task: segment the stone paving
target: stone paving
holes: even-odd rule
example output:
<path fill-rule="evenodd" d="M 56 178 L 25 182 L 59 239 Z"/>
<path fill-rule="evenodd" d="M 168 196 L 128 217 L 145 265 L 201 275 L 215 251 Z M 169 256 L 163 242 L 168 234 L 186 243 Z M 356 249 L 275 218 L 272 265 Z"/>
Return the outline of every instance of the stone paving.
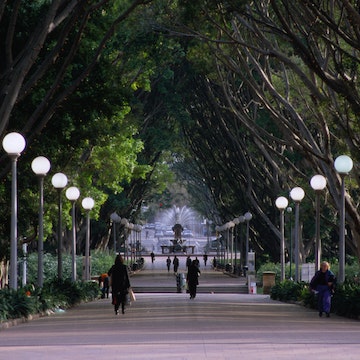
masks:
<path fill-rule="evenodd" d="M 293 304 L 286 304 L 271 300 L 268 295 L 207 293 L 199 293 L 195 300 L 190 300 L 187 293 L 137 293 L 137 300 L 128 307 L 124 315 L 115 316 L 109 299 L 104 299 L 80 305 L 73 309 L 50 316 L 37 319 L 0 331 L 0 359 L 90 359 L 164 359 L 183 360 L 272 359 L 360 359 L 360 322 L 343 318 L 333 315 L 329 318 L 319 318 L 316 311 Z M 219 273 L 210 281 L 217 281 L 223 284 L 234 279 Z M 199 282 L 206 280 L 209 270 L 203 272 Z M 130 280 L 135 284 L 135 276 Z"/>

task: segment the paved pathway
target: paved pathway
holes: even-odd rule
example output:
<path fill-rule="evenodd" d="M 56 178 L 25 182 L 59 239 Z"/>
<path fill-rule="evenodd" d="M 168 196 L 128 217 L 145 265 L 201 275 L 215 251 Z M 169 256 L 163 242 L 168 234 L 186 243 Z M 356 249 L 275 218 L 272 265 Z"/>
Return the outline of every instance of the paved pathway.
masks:
<path fill-rule="evenodd" d="M 190 300 L 187 294 L 165 293 L 138 293 L 136 302 L 126 309 L 125 315 L 114 316 L 110 299 L 104 299 L 81 305 L 71 310 L 35 320 L 0 331 L 0 359 L 22 360 L 43 359 L 49 360 L 56 359 L 115 359 L 153 360 L 169 359 L 174 360 L 281 359 L 336 359 L 360 359 L 360 322 L 338 317 L 334 315 L 329 318 L 319 318 L 316 312 L 294 304 L 286 304 L 271 300 L 265 295 L 222 294 L 200 293 L 195 300 Z M 228 277 L 219 275 L 219 281 L 226 282 Z M 202 276 L 206 278 L 206 270 Z"/>

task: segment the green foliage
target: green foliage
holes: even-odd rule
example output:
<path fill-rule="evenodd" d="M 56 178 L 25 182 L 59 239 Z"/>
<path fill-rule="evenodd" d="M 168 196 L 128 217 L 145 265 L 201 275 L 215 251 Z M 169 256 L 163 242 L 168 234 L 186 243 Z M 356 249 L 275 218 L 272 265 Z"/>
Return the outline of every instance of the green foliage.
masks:
<path fill-rule="evenodd" d="M 263 273 L 267 271 L 270 271 L 275 272 L 275 280 L 279 280 L 280 278 L 281 271 L 280 264 L 276 264 L 271 262 L 267 262 L 267 263 L 261 265 L 259 269 L 256 274 L 257 276 L 257 283 L 260 284 L 262 283 Z"/>
<path fill-rule="evenodd" d="M 337 286 L 334 295 L 332 299 L 332 307 L 333 311 L 342 316 L 358 319 L 360 316 L 360 288 L 359 284 L 358 284 L 348 282 Z"/>
<path fill-rule="evenodd" d="M 306 283 L 304 283 L 294 282 L 289 280 L 285 280 L 285 281 L 278 283 L 274 286 L 271 289 L 271 298 L 275 300 L 286 301 L 300 301 L 301 299 L 301 294 L 303 293 L 303 289 L 307 286 Z"/>
<path fill-rule="evenodd" d="M 57 256 L 49 253 L 44 253 L 43 257 L 44 275 L 44 280 L 54 279 L 57 275 Z M 37 282 L 38 256 L 37 252 L 29 254 L 27 258 L 27 283 L 32 284 L 36 284 Z M 71 278 L 72 260 L 72 256 L 69 254 L 63 254 L 62 259 L 63 277 L 64 279 Z M 77 274 L 80 279 L 82 275 L 82 266 L 83 256 L 76 256 L 77 270 Z"/>
<path fill-rule="evenodd" d="M 4 289 L 0 291 L 0 320 L 2 321 L 7 319 L 11 319 L 23 317 L 27 317 L 31 314 L 34 313 L 34 309 L 36 309 L 34 298 L 27 295 L 25 289 L 20 289 L 19 291 L 15 291 L 11 289 Z"/>
<path fill-rule="evenodd" d="M 33 314 L 42 313 L 60 308 L 65 309 L 75 305 L 83 301 L 90 301 L 100 297 L 100 291 L 97 282 L 73 282 L 69 280 L 56 280 L 45 282 L 43 289 L 30 285 L 17 291 L 10 289 L 4 289 L 0 290 L 0 321 L 4 321 L 10 319 L 25 317 L 26 318 Z"/>
<path fill-rule="evenodd" d="M 343 284 L 337 285 L 334 293 L 332 297 L 331 311 L 340 316 L 357 319 L 360 319 L 360 287 L 359 283 L 351 282 L 346 282 Z M 271 299 L 287 302 L 295 301 L 313 309 L 317 309 L 317 295 L 309 289 L 309 284 L 302 282 L 294 282 L 286 279 L 285 281 L 276 283 L 271 290 Z"/>
<path fill-rule="evenodd" d="M 107 251 L 103 252 L 98 251 L 91 254 L 91 276 L 96 276 L 108 271 L 114 263 L 115 255 Z M 43 257 L 44 271 L 44 278 L 46 282 L 57 277 L 57 256 L 46 252 Z M 28 255 L 27 262 L 27 284 L 37 284 L 37 279 L 38 257 L 36 252 L 35 252 Z M 68 254 L 63 254 L 62 258 L 63 268 L 63 279 L 71 279 L 72 256 Z M 83 256 L 77 256 L 77 275 L 80 280 L 82 277 L 82 268 Z"/>
<path fill-rule="evenodd" d="M 42 311 L 59 307 L 60 308 L 66 308 L 72 306 L 81 302 L 82 301 L 89 301 L 94 299 L 99 296 L 99 287 L 97 282 L 73 282 L 69 279 L 63 280 L 56 279 L 45 283 L 42 289 L 40 294 L 39 299 L 43 306 Z"/>
<path fill-rule="evenodd" d="M 99 275 L 108 271 L 114 263 L 115 257 L 116 256 L 112 253 L 108 252 L 96 252 L 92 254 L 91 259 L 91 271 L 93 276 L 95 275 Z"/>
<path fill-rule="evenodd" d="M 70 280 L 71 276 L 71 265 L 72 257 L 67 254 L 63 254 L 63 280 L 57 279 L 57 257 L 46 252 L 43 257 L 44 263 L 45 282 L 42 288 L 36 287 L 37 275 L 37 253 L 30 253 L 27 260 L 28 282 L 30 284 L 16 291 L 9 289 L 0 290 L 0 321 L 14 318 L 27 317 L 32 314 L 41 313 L 54 310 L 59 308 L 64 309 L 68 308 L 83 301 L 90 301 L 100 297 L 98 281 L 84 282 L 79 281 L 75 282 Z M 114 262 L 114 255 L 108 252 L 96 252 L 91 256 L 92 270 L 92 275 L 98 275 L 104 272 L 107 272 Z M 77 274 L 80 279 L 82 275 L 82 257 L 77 257 Z"/>

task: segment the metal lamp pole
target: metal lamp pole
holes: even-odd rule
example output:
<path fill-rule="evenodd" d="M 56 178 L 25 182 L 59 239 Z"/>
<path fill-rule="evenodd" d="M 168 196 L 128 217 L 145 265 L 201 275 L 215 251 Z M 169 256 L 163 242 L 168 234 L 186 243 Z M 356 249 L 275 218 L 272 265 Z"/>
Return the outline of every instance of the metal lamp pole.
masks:
<path fill-rule="evenodd" d="M 68 180 L 65 174 L 61 173 L 56 173 L 52 178 L 52 184 L 57 191 L 58 193 L 58 279 L 62 279 L 62 199 L 61 194 L 63 189 L 67 186 Z"/>
<path fill-rule="evenodd" d="M 284 197 L 278 197 L 276 200 L 276 206 L 280 211 L 280 235 L 281 239 L 280 244 L 280 252 L 281 272 L 281 281 L 285 281 L 285 246 L 284 225 L 284 211 L 288 205 L 288 199 Z"/>
<path fill-rule="evenodd" d="M 66 191 L 66 196 L 68 200 L 72 203 L 72 281 L 75 282 L 77 278 L 76 267 L 76 233 L 75 212 L 75 204 L 80 195 L 80 190 L 76 187 L 69 187 Z"/>
<path fill-rule="evenodd" d="M 341 180 L 341 191 L 340 214 L 340 218 L 339 241 L 339 270 L 338 279 L 339 283 L 343 283 L 345 280 L 345 223 L 346 217 L 345 210 L 345 177 L 352 169 L 353 165 L 353 161 L 349 156 L 345 155 L 341 155 L 335 159 L 334 166 L 336 171 L 340 174 Z"/>
<path fill-rule="evenodd" d="M 24 138 L 20 133 L 13 132 L 6 135 L 3 140 L 2 144 L 4 149 L 7 153 L 11 160 L 12 166 L 12 175 L 11 198 L 11 223 L 10 246 L 10 271 L 9 282 L 10 288 L 16 290 L 18 286 L 17 277 L 17 160 L 21 153 L 25 149 L 26 143 Z"/>
<path fill-rule="evenodd" d="M 247 269 L 248 269 L 249 264 L 248 263 L 249 244 L 249 227 L 250 229 L 249 223 L 252 218 L 252 214 L 250 212 L 246 212 L 244 215 L 244 216 L 246 223 L 246 246 L 245 261 Z"/>
<path fill-rule="evenodd" d="M 316 210 L 315 223 L 316 227 L 315 232 L 315 269 L 318 270 L 320 269 L 321 255 L 321 251 L 322 251 L 321 247 L 320 226 L 320 193 L 326 186 L 326 180 L 324 176 L 320 175 L 316 175 L 311 178 L 310 183 L 311 186 L 315 192 L 315 204 Z"/>
<path fill-rule="evenodd" d="M 299 275 L 300 251 L 299 250 L 299 230 L 300 232 L 299 225 L 299 209 L 301 200 L 305 197 L 305 193 L 303 189 L 299 187 L 296 187 L 291 190 L 290 195 L 290 196 L 295 203 L 295 281 L 298 282 L 300 278 Z"/>
<path fill-rule="evenodd" d="M 39 207 L 38 220 L 39 224 L 38 245 L 38 286 L 42 288 L 44 280 L 43 257 L 44 226 L 43 222 L 44 206 L 43 196 L 44 198 L 44 178 L 49 171 L 51 166 L 50 162 L 47 158 L 43 156 L 39 156 L 34 159 L 31 164 L 31 167 L 34 173 L 38 176 L 39 182 Z"/>
<path fill-rule="evenodd" d="M 90 212 L 91 210 L 94 206 L 94 201 L 91 197 L 87 197 L 82 200 L 82 206 L 86 211 L 86 233 L 85 254 L 85 273 L 84 280 L 89 282 L 90 278 Z"/>
<path fill-rule="evenodd" d="M 117 254 L 116 237 L 116 223 L 120 223 L 121 219 L 119 215 L 115 212 L 113 212 L 110 216 L 111 221 L 112 219 L 113 235 L 113 248 L 115 255 Z"/>
<path fill-rule="evenodd" d="M 288 206 L 286 210 L 289 215 L 289 220 L 290 224 L 289 229 L 289 260 L 290 264 L 289 279 L 292 280 L 292 260 L 293 256 L 292 251 L 293 251 L 292 246 L 292 223 L 291 219 L 292 209 L 293 208 L 289 207 Z"/>

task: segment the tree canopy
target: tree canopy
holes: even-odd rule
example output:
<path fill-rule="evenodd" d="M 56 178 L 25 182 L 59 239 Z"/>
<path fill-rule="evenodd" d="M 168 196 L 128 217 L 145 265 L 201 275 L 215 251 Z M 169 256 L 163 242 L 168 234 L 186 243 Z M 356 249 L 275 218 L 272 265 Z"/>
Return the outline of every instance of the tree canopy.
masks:
<path fill-rule="evenodd" d="M 23 236 L 36 236 L 36 181 L 25 166 L 36 156 L 45 155 L 52 161 L 52 171 L 64 171 L 86 196 L 92 194 L 96 201 L 98 231 L 92 247 L 107 245 L 110 214 L 114 211 L 135 221 L 139 219 L 142 203 L 158 202 L 172 178 L 185 185 L 197 210 L 219 224 L 250 210 L 254 215 L 251 225 L 253 245 L 257 252 L 270 254 L 275 260 L 279 253 L 278 215 L 274 205 L 276 197 L 288 194 L 291 188 L 298 185 L 305 189 L 308 202 L 304 201 L 302 219 L 304 226 L 303 259 L 312 251 L 314 232 L 312 202 L 315 196 L 309 185 L 310 177 L 317 173 L 323 174 L 328 182 L 323 209 L 322 231 L 330 257 L 336 253 L 337 213 L 340 203 L 340 178 L 333 168 L 334 158 L 346 152 L 357 162 L 359 137 L 357 116 L 359 105 L 359 16 L 356 5 L 342 0 L 319 1 L 278 0 L 234 1 L 201 0 L 196 2 L 184 0 L 87 1 L 43 0 L 28 2 L 13 0 L 0 3 L 0 134 L 15 130 L 25 134 L 28 145 L 19 162 L 19 187 L 22 221 L 19 225 Z M 353 254 L 360 255 L 360 218 L 357 211 L 359 178 L 359 170 L 356 166 L 347 181 L 350 196 L 346 198 L 346 215 L 348 227 L 347 245 Z M 8 158 L 2 155 L 1 214 L 5 220 L 9 215 Z M 4 222 L 0 230 L 2 244 L 7 244 L 8 225 Z M 49 206 L 48 221 L 55 223 L 55 209 Z M 55 195 L 48 184 L 49 204 Z M 48 238 L 54 236 L 49 225 Z"/>

